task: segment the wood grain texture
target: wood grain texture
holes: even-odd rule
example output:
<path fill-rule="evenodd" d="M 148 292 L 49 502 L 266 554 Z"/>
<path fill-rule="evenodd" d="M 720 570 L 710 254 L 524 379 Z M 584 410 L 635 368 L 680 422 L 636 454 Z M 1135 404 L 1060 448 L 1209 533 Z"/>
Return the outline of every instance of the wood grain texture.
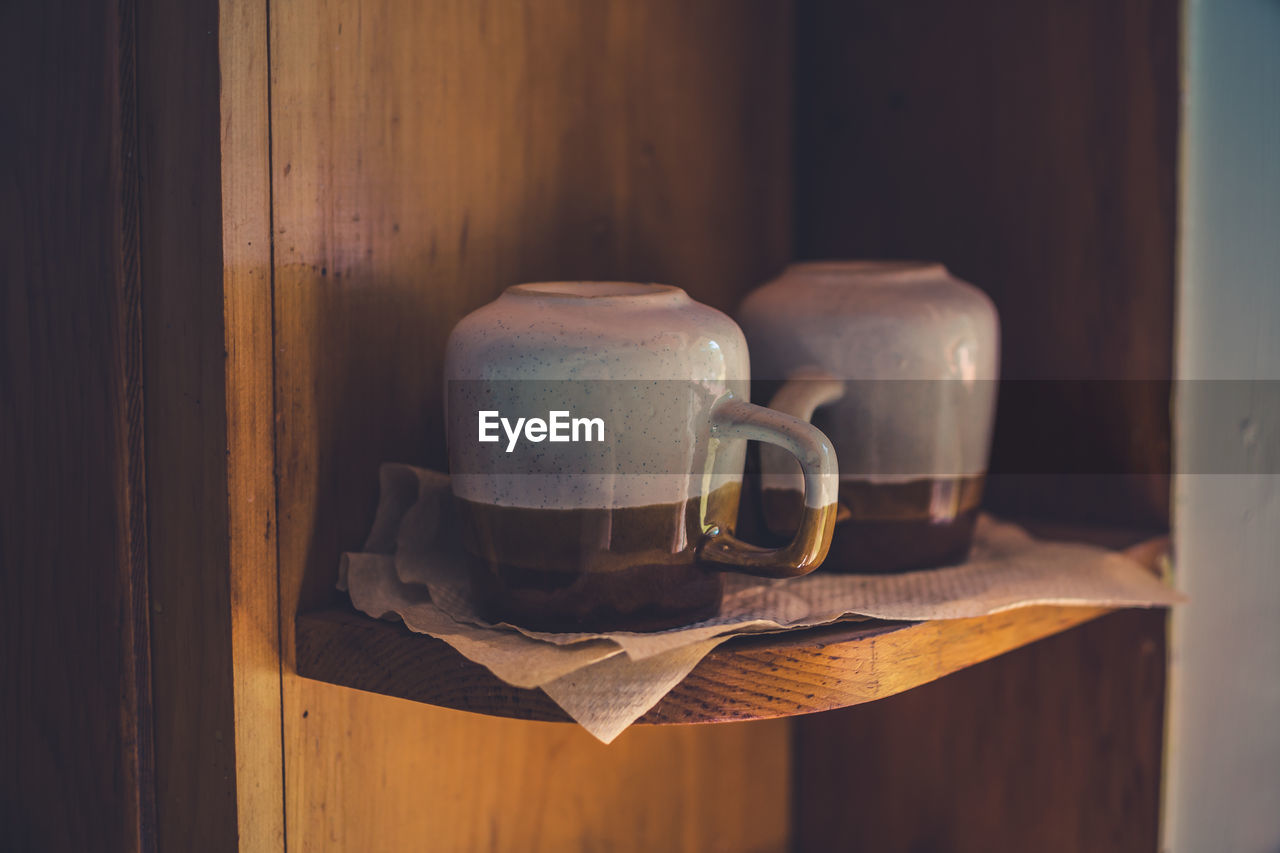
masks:
<path fill-rule="evenodd" d="M 1125 611 L 884 701 L 805 718 L 796 724 L 795 809 L 796 849 L 803 851 L 856 849 L 891 851 L 1156 851 L 1165 673 L 1164 611 Z"/>
<path fill-rule="evenodd" d="M 148 519 L 157 797 L 157 843 L 161 850 L 229 850 L 236 846 L 234 671 L 229 573 L 228 460 L 224 324 L 218 42 L 218 6 L 211 1 L 176 4 L 155 0 L 138 0 L 138 55 L 142 276 L 145 363 Z"/>
<path fill-rule="evenodd" d="M 1003 320 L 1002 389 L 992 468 L 1006 474 L 989 482 L 988 504 L 1005 511 L 1115 523 L 1168 525 L 1170 430 L 1168 381 L 1171 377 L 1178 108 L 1178 4 L 1161 0 L 960 4 L 934 0 L 895 4 L 820 0 L 798 6 L 796 189 L 796 244 L 800 257 L 916 257 L 939 260 L 992 295 Z"/>
<path fill-rule="evenodd" d="M 293 614 L 333 602 L 338 553 L 361 545 L 376 503 L 377 465 L 385 460 L 444 465 L 440 373 L 445 337 L 456 320 L 520 280 L 578 278 L 660 280 L 685 286 L 694 297 L 724 309 L 788 259 L 790 226 L 790 8 L 776 2 L 434 2 L 409 4 L 378 0 L 336 4 L 280 0 L 271 3 L 271 99 L 279 554 L 286 669 L 284 684 L 287 828 L 290 849 L 405 849 L 430 841 L 437 849 L 556 849 L 583 845 L 609 849 L 778 849 L 787 843 L 787 774 L 753 769 L 785 766 L 785 726 L 643 733 L 606 751 L 572 730 L 465 716 L 301 679 L 293 673 Z"/>
<path fill-rule="evenodd" d="M 139 269 L 138 140 L 134 118 L 134 4 L 121 2 L 85 5 L 56 2 L 6 5 L 0 11 L 0 92 L 6 108 L 0 139 L 0 327 L 0 584 L 0 846 L 8 851 L 153 850 L 154 794 L 152 770 Z"/>
<path fill-rule="evenodd" d="M 825 711 L 888 697 L 1103 615 L 1108 610 L 1097 608 L 1035 607 L 974 619 L 919 623 L 858 623 L 774 636 L 734 640 L 714 650 L 656 706 L 638 720 L 638 724 L 659 725 L 728 722 L 781 717 Z M 439 640 L 412 633 L 402 625 L 378 621 L 348 610 L 332 609 L 298 617 L 298 673 L 305 677 L 474 713 L 533 720 L 564 722 L 569 719 L 542 691 L 510 687 Z"/>
<path fill-rule="evenodd" d="M 288 842 L 290 850 L 510 850 L 555 852 L 581 850 L 676 850 L 762 853 L 788 850 L 789 728 L 784 720 L 729 725 L 631 729 L 606 747 L 576 726 L 483 717 L 329 686 L 311 693 L 288 725 L 311 766 L 324 765 L 328 772 L 295 773 L 287 778 L 291 797 L 304 797 L 317 804 L 300 825 L 291 806 Z"/>
<path fill-rule="evenodd" d="M 221 0 L 218 5 L 218 48 L 220 73 L 222 244 L 222 280 L 225 322 L 229 563 L 233 680 L 236 814 L 239 845 L 243 851 L 284 850 L 282 703 L 274 469 L 274 360 L 273 356 L 267 0 Z"/>
<path fill-rule="evenodd" d="M 976 618 L 910 623 L 872 621 L 840 624 L 805 631 L 737 638 L 715 649 L 657 705 L 638 720 L 638 724 L 659 725 L 726 722 L 809 714 L 887 698 L 1110 613 L 1106 608 L 1036 606 Z M 441 641 L 411 632 L 401 624 L 371 619 L 346 607 L 299 615 L 297 623 L 297 670 L 302 676 L 445 707 L 502 717 L 563 722 L 570 718 L 540 690 L 512 688 Z M 1158 573 L 1168 553 L 1168 537 L 1145 539 L 1132 531 L 1056 525 L 1049 528 L 1057 539 L 1123 546 L 1129 556 Z"/>

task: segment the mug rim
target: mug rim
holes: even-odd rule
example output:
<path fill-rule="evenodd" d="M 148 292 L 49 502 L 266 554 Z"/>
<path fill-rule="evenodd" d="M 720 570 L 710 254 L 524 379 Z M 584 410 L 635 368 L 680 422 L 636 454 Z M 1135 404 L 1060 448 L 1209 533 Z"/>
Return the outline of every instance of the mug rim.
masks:
<path fill-rule="evenodd" d="M 899 280 L 949 274 L 946 266 L 940 262 L 910 259 L 819 259 L 790 263 L 784 272 L 816 275 L 831 274 L 853 274 L 861 277 L 885 280 Z"/>
<path fill-rule="evenodd" d="M 620 281 L 571 280 L 567 281 L 544 281 L 520 283 L 507 288 L 505 293 L 519 296 L 571 300 L 630 300 L 669 296 L 688 296 L 683 289 L 674 285 L 655 283 Z"/>

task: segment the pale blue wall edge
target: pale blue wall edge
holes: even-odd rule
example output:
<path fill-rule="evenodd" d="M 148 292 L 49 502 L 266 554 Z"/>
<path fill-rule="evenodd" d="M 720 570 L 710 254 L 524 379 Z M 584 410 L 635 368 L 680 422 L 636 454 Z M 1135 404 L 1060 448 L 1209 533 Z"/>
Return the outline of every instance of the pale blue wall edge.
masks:
<path fill-rule="evenodd" d="M 1167 771 L 1162 833 L 1164 849 L 1179 853 L 1280 850 L 1280 476 L 1179 475 L 1175 481 L 1174 519 L 1177 585 L 1193 599 L 1172 616 Z M 1183 379 L 1280 379 L 1280 0 L 1193 0 L 1184 7 L 1184 101 L 1180 198 L 1177 374 Z M 1280 450 L 1280 409 L 1273 386 L 1239 384 L 1230 405 L 1194 406 L 1188 395 L 1175 401 L 1175 469 L 1182 471 L 1212 471 L 1241 457 L 1258 461 L 1257 471 Z"/>

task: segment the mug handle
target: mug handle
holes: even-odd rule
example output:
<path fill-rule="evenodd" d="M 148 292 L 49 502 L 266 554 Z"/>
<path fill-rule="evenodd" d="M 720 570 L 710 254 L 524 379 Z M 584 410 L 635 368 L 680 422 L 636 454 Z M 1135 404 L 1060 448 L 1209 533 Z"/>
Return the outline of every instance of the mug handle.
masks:
<path fill-rule="evenodd" d="M 846 391 L 845 382 L 832 374 L 817 367 L 803 367 L 795 370 L 788 375 L 787 380 L 768 403 L 768 408 L 789 414 L 803 421 L 810 422 L 816 409 L 841 399 Z"/>
<path fill-rule="evenodd" d="M 845 381 L 820 368 L 809 366 L 793 370 L 768 403 L 768 408 L 787 414 L 805 422 L 811 422 L 815 411 L 819 408 L 841 399 L 847 391 Z M 785 453 L 773 447 L 762 447 L 760 452 L 762 482 L 760 487 L 767 491 L 773 478 L 799 483 L 800 474 Z M 795 528 L 796 520 L 789 499 L 785 506 L 771 506 L 766 500 L 764 510 L 764 519 L 769 531 L 778 534 L 784 534 Z M 850 510 L 842 503 L 837 502 L 836 524 L 846 521 L 852 517 Z"/>
<path fill-rule="evenodd" d="M 835 520 L 838 485 L 838 466 L 834 448 L 828 438 L 814 426 L 790 415 L 727 396 L 711 412 L 711 435 L 719 439 L 740 438 L 764 442 L 785 449 L 797 458 L 803 475 L 805 504 L 798 530 L 790 543 L 782 548 L 766 548 L 745 543 L 720 527 L 712 527 L 700 548 L 698 556 L 718 569 L 771 578 L 789 578 L 808 574 L 822 563 L 830 547 Z"/>

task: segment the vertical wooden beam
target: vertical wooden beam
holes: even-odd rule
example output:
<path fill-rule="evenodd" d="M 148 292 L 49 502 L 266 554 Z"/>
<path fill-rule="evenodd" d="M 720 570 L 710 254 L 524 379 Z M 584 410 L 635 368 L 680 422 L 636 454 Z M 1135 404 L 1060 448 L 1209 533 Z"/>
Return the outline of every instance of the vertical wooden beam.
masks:
<path fill-rule="evenodd" d="M 148 468 L 149 549 L 156 746 L 157 836 L 161 850 L 231 850 L 236 846 L 235 734 L 229 581 L 226 378 L 224 349 L 217 4 L 213 0 L 176 4 L 158 0 L 138 0 L 138 84 L 141 197 L 142 296 Z"/>
<path fill-rule="evenodd" d="M 0 214 L 0 585 L 0 846 L 10 850 L 154 850 L 143 417 L 134 79 L 134 3 L 130 0 L 90 5 L 55 1 L 6 5 L 0 15 L 0 52 L 6 62 L 0 85 L 6 116 L 0 142 L 3 171 Z"/>
<path fill-rule="evenodd" d="M 218 42 L 221 88 L 222 282 L 225 320 L 229 553 L 235 740 L 237 820 L 241 849 L 259 851 L 285 849 L 281 697 L 280 618 L 278 599 L 274 425 L 274 370 L 271 247 L 268 19 L 266 0 L 220 0 Z"/>
<path fill-rule="evenodd" d="M 269 138 L 266 3 L 231 0 L 178 4 L 141 0 L 139 15 L 139 89 L 142 148 L 143 301 L 145 318 L 149 486 L 152 502 L 150 536 L 159 840 L 164 849 L 283 849 L 284 839 L 274 481 Z"/>

